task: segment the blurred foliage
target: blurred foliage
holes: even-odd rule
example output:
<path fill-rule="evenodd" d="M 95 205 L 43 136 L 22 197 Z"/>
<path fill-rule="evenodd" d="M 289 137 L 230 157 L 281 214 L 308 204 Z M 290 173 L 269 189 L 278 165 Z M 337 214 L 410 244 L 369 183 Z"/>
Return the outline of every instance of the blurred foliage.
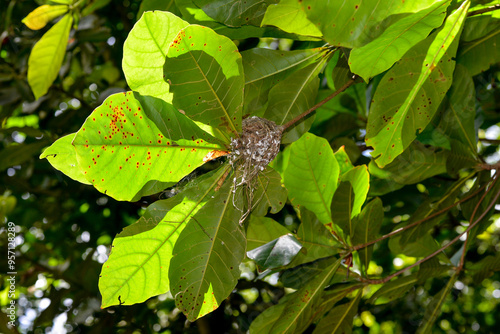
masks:
<path fill-rule="evenodd" d="M 56 79 L 47 94 L 36 100 L 27 83 L 28 58 L 34 44 L 51 27 L 51 23 L 39 30 L 31 30 L 20 22 L 43 1 L 13 0 L 3 3 L 0 19 L 0 220 L 0 248 L 2 254 L 7 254 L 6 221 L 13 221 L 16 226 L 16 277 L 17 327 L 12 330 L 6 327 L 8 319 L 4 313 L 0 313 L 0 333 L 45 333 L 49 332 L 90 333 L 244 333 L 256 317 L 288 292 L 274 274 L 262 280 L 254 280 L 258 274 L 253 261 L 243 262 L 242 276 L 235 290 L 219 309 L 193 323 L 187 322 L 169 294 L 154 297 L 141 304 L 100 309 L 100 297 L 97 286 L 101 265 L 107 258 L 112 239 L 125 227 L 133 223 L 152 201 L 169 196 L 170 192 L 154 195 L 133 203 L 119 202 L 98 193 L 91 187 L 75 182 L 52 168 L 47 161 L 38 159 L 41 150 L 62 136 L 77 131 L 86 118 L 107 96 L 127 89 L 121 66 L 123 43 L 142 11 L 149 9 L 168 9 L 180 15 L 172 1 L 136 0 L 83 0 L 81 10 L 76 18 L 62 66 Z M 500 275 L 498 271 L 480 276 L 471 276 L 466 268 L 454 284 L 433 329 L 433 333 L 494 333 L 500 325 Z M 403 298 L 374 306 L 362 303 L 354 321 L 353 333 L 413 333 L 420 323 L 431 298 L 439 292 L 449 279 L 446 274 L 411 288 Z M 362 138 L 366 120 L 358 116 L 366 105 L 364 89 L 352 88 L 322 109 L 311 131 L 328 139 L 335 150 L 342 145 L 348 148 L 348 155 L 355 164 L 369 163 L 365 147 L 359 143 Z M 479 155 L 491 165 L 500 161 L 498 149 L 500 129 L 497 125 L 500 121 L 500 66 L 496 63 L 488 70 L 474 77 L 477 115 L 475 121 L 480 140 Z M 386 216 L 380 233 L 389 233 L 397 223 L 404 222 L 426 200 L 440 198 L 455 180 L 437 175 L 412 185 L 396 185 L 387 183 L 387 192 L 381 195 Z M 495 211 L 492 224 L 484 227 L 467 254 L 467 262 L 476 263 L 500 251 L 500 215 Z M 382 276 L 415 262 L 415 258 L 396 255 L 390 251 L 388 240 L 375 244 L 369 273 Z M 241 51 L 256 45 L 278 48 L 302 49 L 314 43 L 264 38 L 249 38 L 236 41 Z M 451 217 L 433 229 L 432 236 L 439 242 L 450 240 L 464 228 Z M 297 230 L 299 220 L 292 206 L 287 205 L 281 212 L 270 216 L 292 232 Z M 0 282 L 0 305 L 3 312 L 9 304 L 6 256 L 1 256 L 2 278 Z M 458 243 L 446 251 L 450 257 L 461 249 Z M 373 285 L 368 288 L 368 297 L 378 289 Z M 338 111 L 358 109 L 359 114 Z M 323 88 L 327 88 L 327 78 L 322 78 Z"/>

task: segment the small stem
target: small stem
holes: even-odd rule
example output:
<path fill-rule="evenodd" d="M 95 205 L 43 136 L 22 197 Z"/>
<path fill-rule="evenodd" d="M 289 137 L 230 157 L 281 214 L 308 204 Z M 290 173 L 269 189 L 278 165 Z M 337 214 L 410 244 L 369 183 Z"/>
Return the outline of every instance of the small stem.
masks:
<path fill-rule="evenodd" d="M 495 4 L 495 5 L 477 10 L 475 11 L 469 12 L 467 15 L 468 17 L 477 15 L 493 11 L 498 10 L 500 9 L 500 4 Z"/>
<path fill-rule="evenodd" d="M 478 140 L 482 142 L 488 143 L 491 144 L 498 145 L 500 144 L 500 140 L 496 139 L 479 138 Z"/>
<path fill-rule="evenodd" d="M 500 191 L 498 191 L 495 196 L 486 209 L 480 216 L 477 220 L 470 224 L 468 228 L 448 243 L 426 257 L 418 261 L 413 264 L 398 271 L 382 279 L 376 280 L 369 280 L 363 279 L 362 281 L 367 283 L 374 284 L 382 284 L 387 282 L 393 278 L 418 265 L 426 261 L 440 253 L 459 240 L 463 235 L 467 233 L 481 221 L 487 214 L 496 203 L 500 195 Z M 487 191 L 487 193 L 493 188 L 494 184 L 498 179 L 497 175 L 495 175 L 495 179 L 491 187 Z M 498 169 L 497 172 L 498 175 Z"/>
<path fill-rule="evenodd" d="M 393 231 L 377 239 L 371 241 L 364 244 L 357 245 L 352 247 L 352 251 L 356 251 L 360 249 L 364 248 L 395 235 L 422 223 L 433 218 L 442 214 L 459 204 L 464 202 L 475 196 L 485 188 L 489 183 L 487 183 L 473 193 L 463 198 L 447 207 L 440 210 L 422 219 L 403 227 Z"/>
<path fill-rule="evenodd" d="M 326 98 L 315 105 L 306 111 L 285 124 L 281 126 L 283 130 L 283 131 L 290 127 L 311 113 L 332 99 L 344 91 L 352 85 L 353 85 L 358 77 L 357 75 L 353 75 L 352 79 L 347 82 L 346 84 Z"/>

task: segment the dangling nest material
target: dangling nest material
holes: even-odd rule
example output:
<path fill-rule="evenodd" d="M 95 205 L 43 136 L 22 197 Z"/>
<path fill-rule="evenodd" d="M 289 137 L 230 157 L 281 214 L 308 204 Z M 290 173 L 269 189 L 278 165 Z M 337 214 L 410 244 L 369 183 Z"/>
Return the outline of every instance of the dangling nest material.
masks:
<path fill-rule="evenodd" d="M 254 116 L 253 117 L 244 119 L 242 123 L 242 133 L 240 138 L 233 138 L 231 141 L 231 148 L 230 163 L 235 171 L 233 191 L 235 195 L 238 188 L 244 191 L 247 203 L 247 209 L 242 216 L 240 220 L 240 224 L 244 221 L 252 209 L 253 197 L 253 193 L 257 185 L 256 178 L 276 156 L 279 151 L 282 136 L 284 128 L 275 124 L 274 122 Z M 245 208 L 238 208 L 234 200 L 235 196 L 233 194 L 233 205 L 243 212 Z"/>

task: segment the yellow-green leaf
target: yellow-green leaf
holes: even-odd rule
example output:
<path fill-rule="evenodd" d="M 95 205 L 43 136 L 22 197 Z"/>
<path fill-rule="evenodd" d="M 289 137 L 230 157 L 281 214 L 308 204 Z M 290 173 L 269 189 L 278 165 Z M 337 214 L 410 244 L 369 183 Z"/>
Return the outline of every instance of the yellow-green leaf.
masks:
<path fill-rule="evenodd" d="M 38 30 L 44 28 L 48 22 L 64 14 L 68 11 L 68 5 L 43 5 L 38 7 L 26 16 L 22 21 L 27 27 L 33 30 Z"/>

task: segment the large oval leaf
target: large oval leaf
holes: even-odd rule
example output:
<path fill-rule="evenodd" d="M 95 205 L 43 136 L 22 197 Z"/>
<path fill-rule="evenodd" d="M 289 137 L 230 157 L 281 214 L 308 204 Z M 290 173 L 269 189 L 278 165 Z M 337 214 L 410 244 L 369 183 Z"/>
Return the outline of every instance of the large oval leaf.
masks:
<path fill-rule="evenodd" d="M 131 92 L 112 95 L 89 116 L 74 138 L 73 144 L 76 149 L 78 162 L 86 177 L 98 190 L 118 200 L 132 200 L 149 181 L 176 182 L 209 159 L 211 152 L 224 150 L 222 146 L 208 142 L 207 140 L 215 141 L 169 104 L 150 97 L 137 99 Z"/>
<path fill-rule="evenodd" d="M 189 24 L 171 13 L 159 11 L 145 12 L 141 18 L 134 26 L 130 32 L 124 44 L 123 57 L 122 65 L 125 77 L 130 88 L 142 94 L 160 98 L 166 101 L 172 101 L 172 95 L 169 91 L 169 86 L 163 79 L 163 67 L 168 49 L 170 45 L 181 29 L 186 28 Z"/>
<path fill-rule="evenodd" d="M 208 125 L 221 131 L 226 138 L 228 143 L 231 136 L 237 136 L 241 131 L 244 80 L 241 56 L 233 42 L 226 37 L 217 34 L 209 28 L 193 25 L 183 29 L 172 43 L 167 55 L 164 67 L 165 78 L 170 84 L 170 89 L 173 94 L 173 104 L 194 120 Z"/>
<path fill-rule="evenodd" d="M 58 22 L 46 32 L 33 48 L 28 61 L 28 82 L 36 98 L 37 99 L 45 94 L 57 76 L 65 55 L 66 48 L 73 20 L 73 15 L 67 14 Z"/>

